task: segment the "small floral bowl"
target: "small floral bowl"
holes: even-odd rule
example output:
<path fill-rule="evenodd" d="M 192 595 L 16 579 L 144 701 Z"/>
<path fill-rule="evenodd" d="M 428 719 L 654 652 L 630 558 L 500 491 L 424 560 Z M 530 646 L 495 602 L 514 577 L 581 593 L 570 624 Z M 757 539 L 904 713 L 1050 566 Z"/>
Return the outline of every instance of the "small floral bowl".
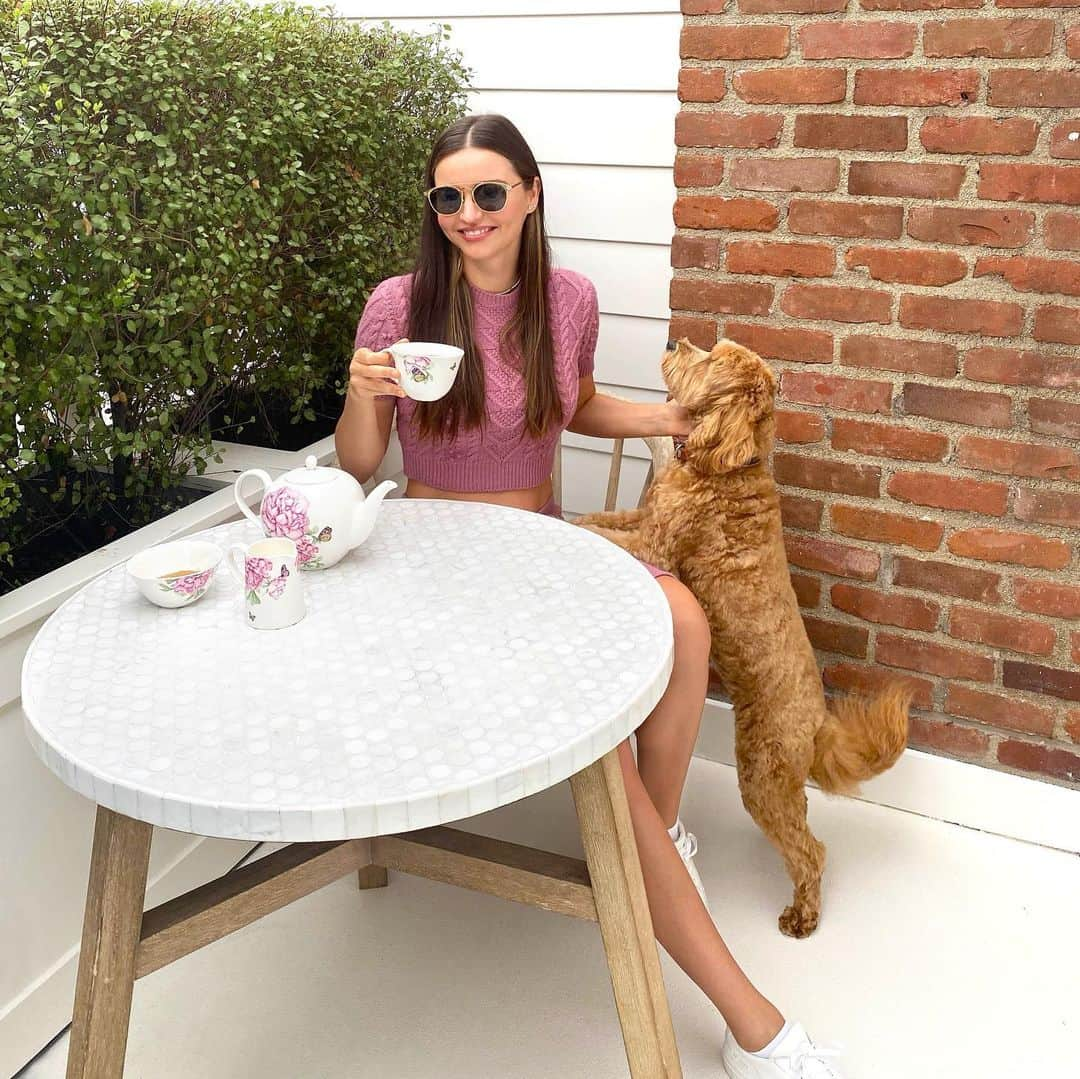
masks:
<path fill-rule="evenodd" d="M 165 543 L 143 550 L 130 559 L 127 565 L 128 573 L 145 597 L 160 607 L 173 608 L 185 606 L 198 600 L 208 589 L 217 567 L 223 556 L 222 552 L 214 543 L 198 540 L 179 540 Z"/>

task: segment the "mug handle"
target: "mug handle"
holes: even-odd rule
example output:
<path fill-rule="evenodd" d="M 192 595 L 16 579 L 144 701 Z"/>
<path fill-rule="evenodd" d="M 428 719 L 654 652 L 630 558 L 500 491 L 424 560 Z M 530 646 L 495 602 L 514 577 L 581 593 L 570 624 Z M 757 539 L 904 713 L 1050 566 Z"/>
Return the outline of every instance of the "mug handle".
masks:
<path fill-rule="evenodd" d="M 258 468 L 252 468 L 243 472 L 234 482 L 234 498 L 240 510 L 248 519 L 262 527 L 262 523 L 260 517 L 252 511 L 245 501 L 241 498 L 240 491 L 243 480 L 249 476 L 256 476 L 263 485 L 263 491 L 259 503 L 273 481 L 267 472 Z"/>
<path fill-rule="evenodd" d="M 240 584 L 243 589 L 246 584 L 246 573 L 243 567 L 246 557 L 246 547 L 240 543 L 234 543 L 229 548 L 226 554 L 226 562 L 231 574 Z M 238 553 L 240 561 L 235 560 Z"/>

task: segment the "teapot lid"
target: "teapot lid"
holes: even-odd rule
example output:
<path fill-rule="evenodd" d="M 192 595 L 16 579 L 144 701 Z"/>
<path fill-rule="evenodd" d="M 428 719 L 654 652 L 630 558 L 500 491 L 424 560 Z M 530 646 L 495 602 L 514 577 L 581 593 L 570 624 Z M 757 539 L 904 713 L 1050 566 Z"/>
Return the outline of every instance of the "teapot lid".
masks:
<path fill-rule="evenodd" d="M 317 459 L 314 455 L 310 455 L 305 458 L 304 467 L 291 469 L 282 478 L 289 483 L 304 486 L 314 486 L 331 482 L 341 475 L 341 470 L 329 467 L 318 466 Z"/>

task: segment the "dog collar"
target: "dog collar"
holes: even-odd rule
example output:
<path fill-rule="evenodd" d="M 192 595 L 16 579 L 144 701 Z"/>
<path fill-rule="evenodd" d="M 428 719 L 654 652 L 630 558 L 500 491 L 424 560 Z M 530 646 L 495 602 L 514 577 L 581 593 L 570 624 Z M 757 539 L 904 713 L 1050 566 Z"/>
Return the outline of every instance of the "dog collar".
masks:
<path fill-rule="evenodd" d="M 688 440 L 673 436 L 674 448 L 674 459 L 684 464 L 684 452 Z M 756 457 L 735 469 L 729 471 L 734 471 L 748 468 L 760 463 L 761 459 Z"/>

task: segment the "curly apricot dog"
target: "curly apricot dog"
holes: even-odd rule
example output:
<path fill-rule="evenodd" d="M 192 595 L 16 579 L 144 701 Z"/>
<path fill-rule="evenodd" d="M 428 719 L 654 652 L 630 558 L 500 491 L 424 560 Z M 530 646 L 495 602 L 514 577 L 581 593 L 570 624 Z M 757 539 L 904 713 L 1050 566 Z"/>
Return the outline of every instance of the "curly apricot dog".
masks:
<path fill-rule="evenodd" d="M 910 693 L 899 682 L 871 700 L 852 698 L 826 703 L 815 657 L 805 631 L 790 579 L 782 534 L 778 492 L 767 461 L 776 428 L 772 409 L 777 380 L 760 357 L 731 341 L 721 341 L 709 353 L 683 340 L 663 355 L 662 370 L 671 394 L 690 412 L 692 429 L 680 456 L 657 477 L 641 509 L 584 515 L 575 522 L 612 540 L 636 556 L 674 572 L 693 591 L 709 619 L 712 635 L 711 661 L 734 705 L 738 780 L 744 806 L 781 853 L 794 884 L 794 900 L 778 918 L 781 931 L 796 938 L 810 934 L 818 924 L 825 849 L 807 827 L 805 784 L 808 775 L 829 793 L 854 791 L 858 783 L 892 766 L 906 744 Z"/>

